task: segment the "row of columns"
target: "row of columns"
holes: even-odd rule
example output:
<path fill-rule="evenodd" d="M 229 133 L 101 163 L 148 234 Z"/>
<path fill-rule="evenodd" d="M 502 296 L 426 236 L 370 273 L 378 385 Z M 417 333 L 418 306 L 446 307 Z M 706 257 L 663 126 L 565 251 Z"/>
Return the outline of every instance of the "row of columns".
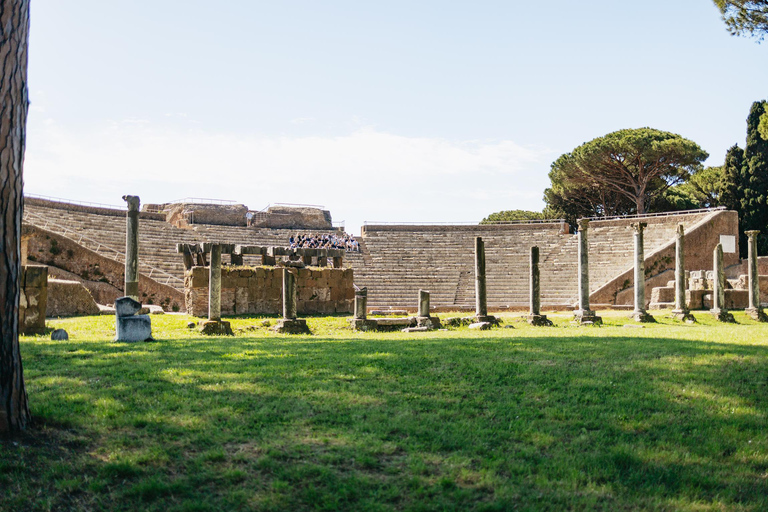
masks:
<path fill-rule="evenodd" d="M 590 309 L 588 219 L 579 219 L 578 244 L 578 308 L 574 313 L 574 321 L 581 324 L 590 323 L 601 323 L 602 319 Z M 645 310 L 646 301 L 644 239 L 645 222 L 637 222 L 630 225 L 634 231 L 634 308 L 630 317 L 639 322 L 655 322 L 654 317 Z M 672 312 L 673 317 L 688 322 L 696 321 L 686 305 L 686 282 L 684 252 L 684 226 L 679 224 L 676 231 L 675 306 Z M 768 318 L 760 306 L 756 238 L 759 230 L 746 231 L 748 238 L 748 268 L 749 306 L 745 311 L 755 320 L 768 321 Z M 722 245 L 718 243 L 713 252 L 714 285 L 713 290 L 713 306 L 710 311 L 718 320 L 728 322 L 734 321 L 725 304 L 725 277 Z M 533 246 L 530 251 L 530 288 L 528 321 L 533 325 L 551 325 L 550 321 L 540 313 L 540 292 L 539 247 Z M 484 244 L 481 237 L 475 237 L 475 270 L 476 316 L 488 318 L 487 311 L 485 256 Z"/>

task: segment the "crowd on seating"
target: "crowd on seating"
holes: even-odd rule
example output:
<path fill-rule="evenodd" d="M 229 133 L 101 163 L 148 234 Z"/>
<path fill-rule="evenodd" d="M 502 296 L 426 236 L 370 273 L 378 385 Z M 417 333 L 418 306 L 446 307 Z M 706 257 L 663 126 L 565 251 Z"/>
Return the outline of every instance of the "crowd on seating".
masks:
<path fill-rule="evenodd" d="M 316 234 L 310 235 L 309 234 L 297 234 L 289 238 L 289 247 L 293 249 L 296 248 L 314 248 L 337 249 L 342 249 L 348 252 L 359 252 L 360 248 L 359 244 L 353 235 L 344 233 L 342 237 L 335 234 Z"/>

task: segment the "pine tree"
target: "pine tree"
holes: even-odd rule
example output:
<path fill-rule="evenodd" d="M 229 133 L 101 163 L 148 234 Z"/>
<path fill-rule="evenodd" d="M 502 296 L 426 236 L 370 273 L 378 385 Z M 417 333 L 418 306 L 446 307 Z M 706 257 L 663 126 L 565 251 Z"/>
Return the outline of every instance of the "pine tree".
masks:
<path fill-rule="evenodd" d="M 747 121 L 747 138 L 741 175 L 742 188 L 741 193 L 741 201 L 742 221 L 740 226 L 742 231 L 757 229 L 765 233 L 768 226 L 768 140 L 763 139 L 759 133 L 760 118 L 766 111 L 767 103 L 763 101 L 753 103 Z M 758 253 L 762 255 L 768 254 L 768 236 L 758 237 Z"/>
<path fill-rule="evenodd" d="M 727 151 L 720 184 L 720 192 L 719 204 L 730 210 L 738 211 L 740 220 L 742 216 L 741 202 L 742 196 L 742 189 L 741 174 L 744 163 L 744 152 L 738 145 L 734 145 Z"/>

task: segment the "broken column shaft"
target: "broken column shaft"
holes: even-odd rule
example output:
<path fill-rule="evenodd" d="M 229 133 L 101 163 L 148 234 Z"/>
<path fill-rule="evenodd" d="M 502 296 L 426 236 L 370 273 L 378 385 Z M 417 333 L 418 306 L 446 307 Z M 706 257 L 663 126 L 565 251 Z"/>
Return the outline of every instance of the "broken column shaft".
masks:
<path fill-rule="evenodd" d="M 125 264 L 125 296 L 138 300 L 139 291 L 138 288 L 138 229 L 140 198 L 137 196 L 126 195 L 121 198 L 126 201 L 128 208 L 126 219 L 126 241 Z"/>
<path fill-rule="evenodd" d="M 630 317 L 636 321 L 645 323 L 650 322 L 656 321 L 645 309 L 645 282 L 644 251 L 644 241 L 643 232 L 648 223 L 643 222 L 636 222 L 631 224 L 634 231 L 633 235 L 634 241 L 634 309 Z"/>
<path fill-rule="evenodd" d="M 578 310 L 574 312 L 574 321 L 579 324 L 584 323 L 601 323 L 602 319 L 590 310 L 589 269 L 589 246 L 588 237 L 589 219 L 580 219 L 577 221 L 579 228 L 578 235 L 578 285 L 579 299 Z"/>
<path fill-rule="evenodd" d="M 745 311 L 752 319 L 763 322 L 768 321 L 768 319 L 761 306 L 760 297 L 757 256 L 757 236 L 760 230 L 750 230 L 745 232 L 748 237 L 748 278 L 749 300 L 749 306 Z"/>
<path fill-rule="evenodd" d="M 529 301 L 530 311 L 527 319 L 529 324 L 537 326 L 548 325 L 552 325 L 545 315 L 541 315 L 540 310 L 540 290 L 539 251 L 538 246 L 532 246 L 530 252 Z"/>
<path fill-rule="evenodd" d="M 683 224 L 678 224 L 676 234 L 676 241 L 675 252 L 676 256 L 675 271 L 675 307 L 671 313 L 674 318 L 688 322 L 695 322 L 695 319 L 688 309 L 686 299 L 686 289 L 687 287 L 686 278 L 684 256 L 684 246 L 685 236 Z"/>

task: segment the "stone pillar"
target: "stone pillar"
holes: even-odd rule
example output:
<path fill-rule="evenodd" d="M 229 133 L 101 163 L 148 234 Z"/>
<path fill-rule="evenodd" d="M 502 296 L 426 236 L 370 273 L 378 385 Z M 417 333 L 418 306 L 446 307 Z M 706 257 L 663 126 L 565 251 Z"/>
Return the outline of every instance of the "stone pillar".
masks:
<path fill-rule="evenodd" d="M 355 290 L 354 315 L 355 320 L 367 320 L 367 289 L 368 288 L 364 287 L 359 289 Z"/>
<path fill-rule="evenodd" d="M 532 246 L 530 250 L 530 270 L 529 283 L 530 287 L 529 296 L 529 304 L 530 308 L 527 320 L 529 324 L 536 326 L 552 325 L 545 315 L 541 315 L 540 310 L 540 285 L 539 256 L 539 250 L 538 246 Z"/>
<path fill-rule="evenodd" d="M 310 332 L 306 320 L 297 318 L 297 306 L 296 271 L 283 267 L 283 318 L 279 320 L 274 330 L 281 333 L 292 334 L 305 334 Z"/>
<path fill-rule="evenodd" d="M 421 317 L 426 318 L 430 317 L 430 292 L 425 290 L 419 290 L 419 295 L 418 316 Z"/>
<path fill-rule="evenodd" d="M 419 300 L 417 322 L 417 327 L 431 329 L 438 328 L 441 326 L 439 318 L 430 316 L 430 292 L 425 290 L 419 289 Z"/>
<path fill-rule="evenodd" d="M 475 237 L 475 275 L 476 313 L 476 317 L 487 316 L 486 274 L 485 257 L 484 243 L 481 237 Z"/>
<path fill-rule="evenodd" d="M 745 311 L 752 319 L 763 322 L 768 321 L 768 317 L 761 308 L 757 259 L 757 236 L 760 230 L 752 230 L 744 232 L 748 237 L 748 277 L 749 299 L 749 306 Z"/>
<path fill-rule="evenodd" d="M 586 323 L 601 323 L 602 319 L 590 310 L 589 298 L 590 294 L 589 285 L 589 259 L 588 255 L 589 251 L 588 235 L 589 219 L 578 219 L 578 280 L 579 301 L 578 308 L 574 313 L 574 321 L 579 324 Z"/>
<path fill-rule="evenodd" d="M 475 282 L 476 304 L 476 319 L 477 323 L 488 322 L 495 324 L 499 322 L 496 318 L 488 315 L 487 308 L 486 273 L 486 267 L 484 242 L 481 237 L 475 237 Z"/>
<path fill-rule="evenodd" d="M 209 281 L 209 298 L 208 321 L 221 321 L 221 245 L 217 244 L 212 244 L 210 254 Z"/>
<path fill-rule="evenodd" d="M 283 288 L 282 293 L 283 297 L 283 318 L 292 320 L 297 318 L 296 291 L 296 275 L 287 268 L 283 268 Z"/>
<path fill-rule="evenodd" d="M 685 237 L 683 224 L 678 224 L 676 232 L 676 245 L 675 252 L 676 256 L 675 277 L 675 307 L 671 313 L 673 318 L 688 322 L 695 322 L 695 318 L 690 312 L 687 306 L 686 299 L 686 291 L 687 287 L 684 257 L 684 239 Z"/>
<path fill-rule="evenodd" d="M 138 196 L 125 195 L 121 198 L 126 201 L 128 208 L 126 219 L 126 241 L 125 264 L 125 286 L 124 295 L 138 301 L 139 290 L 138 292 L 138 226 L 140 199 Z"/>
<path fill-rule="evenodd" d="M 636 222 L 631 224 L 634 232 L 634 310 L 629 317 L 636 321 L 644 323 L 655 322 L 654 317 L 648 313 L 645 307 L 645 280 L 644 257 L 644 245 L 643 232 L 648 223 L 643 222 Z"/>
<path fill-rule="evenodd" d="M 718 321 L 725 322 L 735 322 L 734 318 L 725 306 L 725 280 L 722 244 L 717 244 L 713 254 L 713 285 L 712 302 L 713 306 L 710 311 L 716 317 Z"/>

